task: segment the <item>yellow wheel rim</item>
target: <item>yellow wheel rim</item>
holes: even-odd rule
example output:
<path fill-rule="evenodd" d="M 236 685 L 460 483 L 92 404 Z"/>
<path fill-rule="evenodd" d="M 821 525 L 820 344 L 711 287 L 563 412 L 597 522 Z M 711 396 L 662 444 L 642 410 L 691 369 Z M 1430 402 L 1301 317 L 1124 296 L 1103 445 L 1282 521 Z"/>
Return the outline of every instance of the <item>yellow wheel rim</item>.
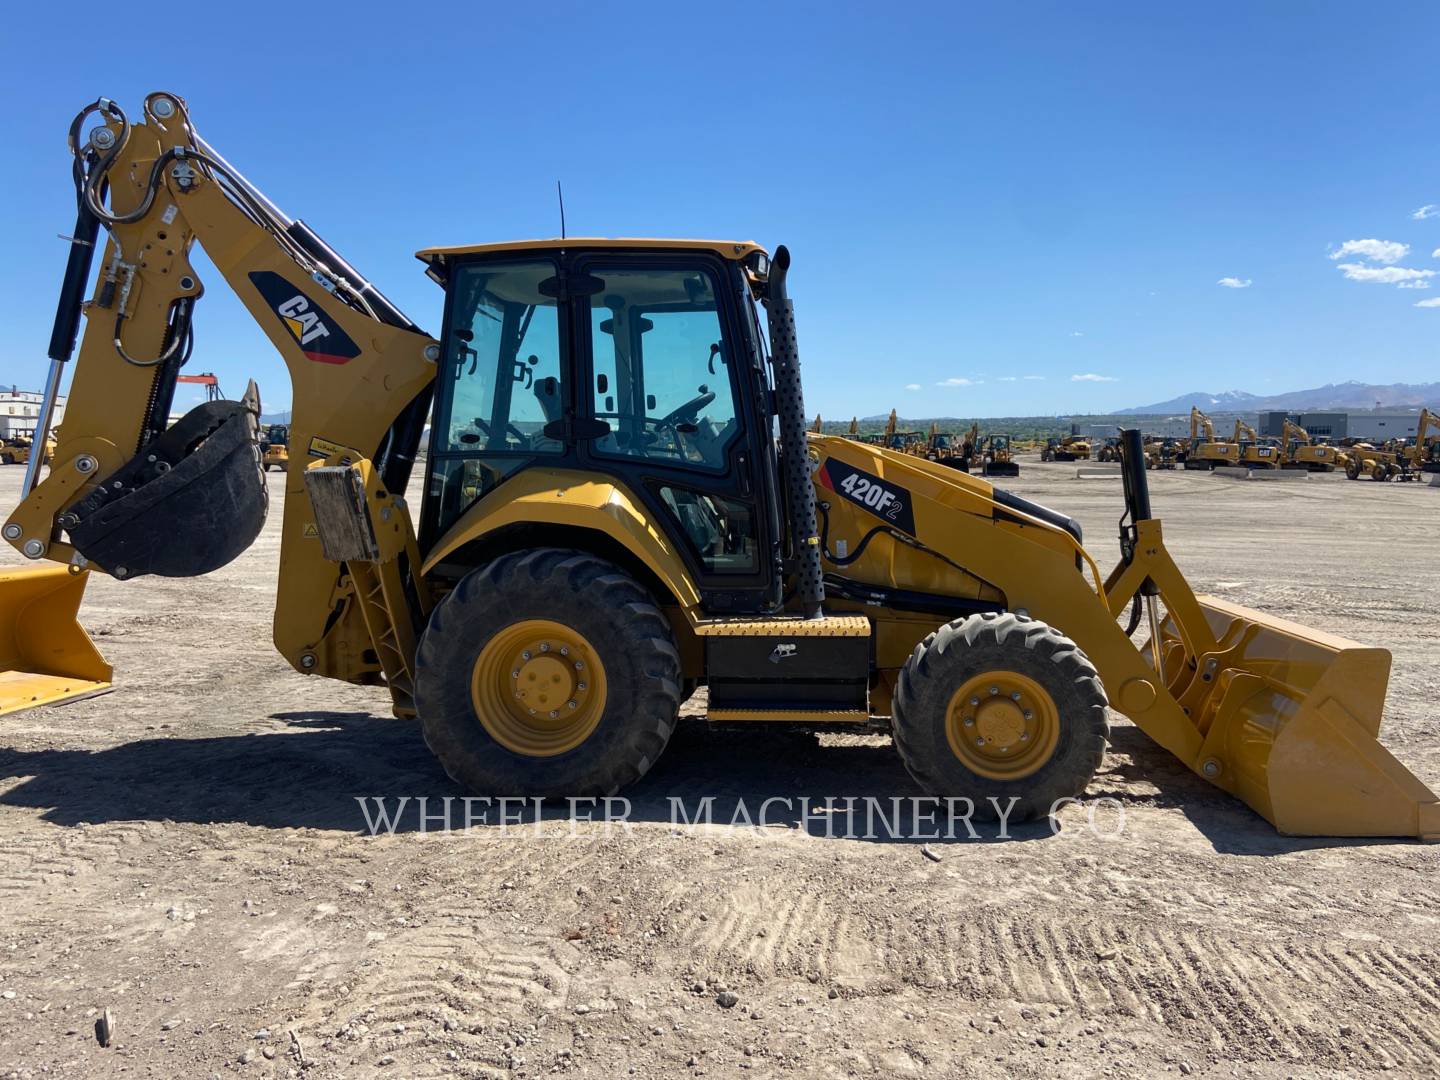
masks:
<path fill-rule="evenodd" d="M 550 620 L 520 620 L 498 631 L 482 648 L 471 673 L 471 698 L 476 715 L 483 727 L 499 744 L 516 753 L 536 757 L 556 756 L 578 747 L 595 731 L 605 708 L 607 689 L 604 667 L 590 642 L 573 628 Z"/>
<path fill-rule="evenodd" d="M 951 750 L 972 773 L 994 780 L 1016 780 L 1034 774 L 1050 759 L 1058 742 L 1060 730 L 1059 712 L 1051 695 L 1036 681 L 1015 671 L 994 671 L 969 679 L 951 696 L 946 715 L 946 735 Z"/>

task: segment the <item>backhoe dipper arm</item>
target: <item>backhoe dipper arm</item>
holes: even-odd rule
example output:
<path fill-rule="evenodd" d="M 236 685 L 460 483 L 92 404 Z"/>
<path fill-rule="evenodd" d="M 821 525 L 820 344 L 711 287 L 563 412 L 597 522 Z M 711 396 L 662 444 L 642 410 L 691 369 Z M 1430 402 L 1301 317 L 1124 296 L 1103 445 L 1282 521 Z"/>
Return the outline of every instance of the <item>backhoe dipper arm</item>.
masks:
<path fill-rule="evenodd" d="M 197 240 L 285 360 L 292 380 L 292 469 L 288 472 L 274 635 L 277 648 L 299 670 L 360 682 L 374 682 L 379 670 L 345 570 L 323 557 L 302 478 L 306 464 L 342 452 L 372 459 L 383 486 L 403 496 L 429 406 L 439 347 L 305 225 L 284 215 L 195 133 L 181 98 L 156 92 L 145 100 L 143 122 L 132 125 L 119 107 L 103 98 L 82 111 L 70 129 L 81 220 L 98 219 L 109 233 L 85 323 L 59 444 L 50 474 L 27 492 L 3 528 L 4 538 L 30 558 L 94 567 L 121 578 L 153 573 L 185 577 L 215 569 L 247 547 L 263 522 L 266 499 L 256 444 L 259 401 L 253 387 L 243 403 L 208 402 L 166 429 L 176 379 L 192 345 L 191 315 L 204 290 L 188 256 Z M 88 258 L 77 233 L 51 347 L 52 373 L 46 389 L 52 401 L 75 335 Z M 83 137 L 82 124 L 96 113 L 102 124 Z"/>

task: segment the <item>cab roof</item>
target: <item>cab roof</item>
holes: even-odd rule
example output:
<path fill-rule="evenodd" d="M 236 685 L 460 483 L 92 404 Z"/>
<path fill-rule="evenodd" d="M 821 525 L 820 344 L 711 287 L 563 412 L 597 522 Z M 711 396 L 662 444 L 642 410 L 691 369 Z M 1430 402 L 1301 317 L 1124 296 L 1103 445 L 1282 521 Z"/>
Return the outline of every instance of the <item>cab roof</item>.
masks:
<path fill-rule="evenodd" d="M 687 239 L 568 237 L 428 248 L 418 251 L 415 256 L 425 263 L 440 262 L 459 257 L 509 252 L 542 251 L 595 248 L 604 249 L 696 250 L 712 252 L 728 259 L 738 261 L 757 251 L 765 252 L 763 247 L 751 241 Z"/>

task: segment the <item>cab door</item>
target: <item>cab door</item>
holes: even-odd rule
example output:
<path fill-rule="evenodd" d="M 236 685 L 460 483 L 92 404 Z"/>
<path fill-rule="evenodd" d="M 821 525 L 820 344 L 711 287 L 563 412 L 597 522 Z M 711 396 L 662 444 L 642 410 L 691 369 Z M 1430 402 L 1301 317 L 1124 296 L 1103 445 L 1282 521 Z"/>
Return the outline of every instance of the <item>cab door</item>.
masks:
<path fill-rule="evenodd" d="M 770 431 L 762 429 L 763 373 L 752 323 L 746 322 L 744 285 L 735 266 L 701 252 L 674 254 L 585 253 L 576 258 L 570 271 L 590 283 L 585 296 L 576 298 L 572 324 L 580 373 L 579 406 L 604 434 L 581 440 L 579 454 L 584 467 L 615 476 L 640 497 L 691 567 L 707 611 L 753 613 L 778 602 L 777 534 Z"/>

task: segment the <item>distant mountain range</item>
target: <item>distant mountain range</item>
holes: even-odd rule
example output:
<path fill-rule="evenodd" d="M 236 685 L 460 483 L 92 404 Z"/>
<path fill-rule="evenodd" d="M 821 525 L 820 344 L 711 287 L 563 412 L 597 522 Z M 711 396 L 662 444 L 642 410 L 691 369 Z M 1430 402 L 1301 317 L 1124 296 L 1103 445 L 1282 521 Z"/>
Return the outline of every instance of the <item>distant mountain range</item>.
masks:
<path fill-rule="evenodd" d="M 260 419 L 260 423 L 267 424 L 284 424 L 288 425 L 291 421 L 291 410 L 286 410 L 282 412 L 270 413 L 263 413 Z"/>
<path fill-rule="evenodd" d="M 1117 410 L 1118 415 L 1188 413 L 1192 404 L 1207 412 L 1237 412 L 1270 410 L 1311 411 L 1330 409 L 1348 410 L 1421 406 L 1440 402 L 1440 382 L 1417 384 L 1372 384 L 1350 381 L 1343 383 L 1272 395 L 1257 395 L 1235 389 L 1219 393 L 1197 392 L 1185 394 L 1157 403 Z"/>

